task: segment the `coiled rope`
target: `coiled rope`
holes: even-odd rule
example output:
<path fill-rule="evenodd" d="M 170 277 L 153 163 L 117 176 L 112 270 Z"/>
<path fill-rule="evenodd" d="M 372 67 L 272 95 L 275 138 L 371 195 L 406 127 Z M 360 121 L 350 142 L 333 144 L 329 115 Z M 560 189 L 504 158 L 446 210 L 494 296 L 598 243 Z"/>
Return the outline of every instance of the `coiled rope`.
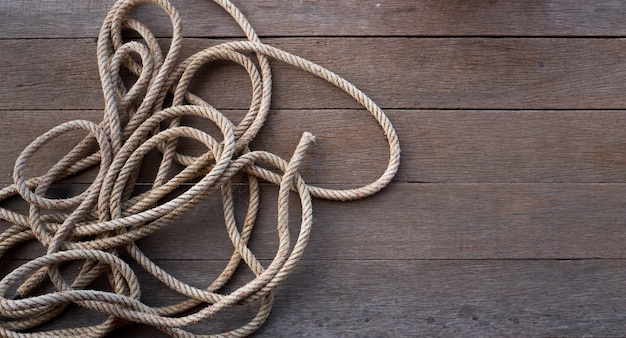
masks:
<path fill-rule="evenodd" d="M 97 44 L 98 63 L 105 102 L 104 117 L 100 124 L 82 120 L 74 120 L 54 127 L 27 146 L 15 162 L 12 185 L 0 190 L 0 201 L 18 195 L 29 204 L 28 215 L 0 207 L 0 217 L 11 225 L 0 236 L 0 257 L 18 244 L 35 239 L 47 248 L 46 254 L 30 261 L 9 273 L 0 282 L 0 334 L 4 337 L 101 337 L 127 321 L 150 325 L 176 337 L 196 336 L 185 327 L 207 320 L 224 309 L 256 301 L 260 303 L 257 315 L 247 324 L 216 336 L 246 336 L 258 329 L 269 315 L 275 288 L 289 275 L 302 255 L 310 234 L 312 222 L 312 197 L 334 200 L 354 200 L 374 194 L 387 185 L 397 172 L 400 153 L 398 137 L 389 119 L 373 101 L 345 79 L 316 64 L 261 42 L 244 15 L 228 0 L 214 0 L 240 25 L 248 40 L 228 42 L 202 50 L 178 63 L 182 40 L 182 25 L 180 15 L 167 0 L 120 0 L 111 8 L 102 25 Z M 388 167 L 376 181 L 356 189 L 336 190 L 307 185 L 298 173 L 299 166 L 314 138 L 310 133 L 304 133 L 291 158 L 286 160 L 266 151 L 251 151 L 249 145 L 261 128 L 269 112 L 272 80 L 268 58 L 276 59 L 316 75 L 343 90 L 370 112 L 381 127 L 389 143 Z M 221 192 L 226 228 L 235 251 L 219 276 L 204 289 L 196 288 L 177 279 L 147 257 L 134 243 L 175 221 L 217 190 Z M 252 82 L 252 98 L 249 110 L 240 123 L 236 125 L 211 105 L 189 91 L 189 84 L 201 66 L 217 60 L 233 61 L 246 69 Z M 256 220 L 259 203 L 259 179 L 278 185 L 278 250 L 269 265 L 262 265 L 247 245 Z M 50 141 L 77 128 L 89 133 L 85 138 L 42 176 L 28 179 L 24 173 L 31 157 Z M 188 299 L 174 305 L 152 308 L 141 301 L 141 287 L 133 269 L 121 257 L 122 252 L 158 280 Z M 162 8 L 170 18 L 173 32 L 170 47 L 164 52 L 146 26 L 128 16 L 129 11 L 140 4 L 153 4 Z M 36 332 L 36 327 L 57 317 L 71 303 L 109 315 L 100 324 Z M 47 198 L 46 193 L 54 183 L 98 165 L 98 174 L 84 193 L 68 198 Z M 249 189 L 248 211 L 242 225 L 236 223 L 231 180 L 239 171 L 247 174 Z M 162 158 L 150 190 L 139 194 L 134 192 L 144 155 L 157 148 Z M 301 205 L 300 233 L 292 246 L 288 215 L 290 191 L 297 191 Z M 231 279 L 242 260 L 256 277 L 232 292 L 223 294 L 218 291 Z M 205 131 L 181 124 L 182 116 L 194 116 L 211 121 L 222 132 L 217 139 Z M 207 151 L 198 157 L 176 152 L 179 138 L 194 139 L 206 146 Z M 72 280 L 66 280 L 60 271 L 62 265 L 71 261 L 82 262 L 80 273 Z M 90 289 L 90 284 L 100 276 L 108 276 L 111 291 Z M 125 68 L 139 78 L 127 88 L 120 73 Z M 37 287 L 50 280 L 56 290 L 37 294 Z M 135 32 L 141 38 L 124 42 L 122 30 Z M 184 168 L 172 177 L 168 176 L 175 164 Z M 181 187 L 185 191 L 171 199 L 165 198 Z"/>

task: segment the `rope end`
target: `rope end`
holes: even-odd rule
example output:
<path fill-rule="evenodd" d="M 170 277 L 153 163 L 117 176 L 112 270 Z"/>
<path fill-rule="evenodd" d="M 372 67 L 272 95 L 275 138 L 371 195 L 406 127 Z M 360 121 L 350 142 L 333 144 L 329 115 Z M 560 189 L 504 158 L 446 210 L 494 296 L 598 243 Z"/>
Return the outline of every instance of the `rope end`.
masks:
<path fill-rule="evenodd" d="M 309 144 L 311 143 L 316 144 L 316 138 L 312 133 L 308 132 L 305 131 L 302 136 L 301 138 L 301 142 L 305 142 L 305 143 Z"/>

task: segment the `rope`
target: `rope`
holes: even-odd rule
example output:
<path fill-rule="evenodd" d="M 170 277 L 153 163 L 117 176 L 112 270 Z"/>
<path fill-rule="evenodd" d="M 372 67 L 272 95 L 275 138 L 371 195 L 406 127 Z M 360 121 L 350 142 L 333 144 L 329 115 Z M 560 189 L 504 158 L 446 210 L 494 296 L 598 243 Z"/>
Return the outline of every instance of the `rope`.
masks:
<path fill-rule="evenodd" d="M 202 50 L 182 61 L 178 61 L 182 43 L 182 25 L 180 15 L 167 0 L 119 0 L 109 11 L 101 28 L 97 45 L 97 57 L 105 104 L 103 120 L 99 124 L 82 120 L 74 120 L 57 126 L 35 139 L 16 159 L 13 175 L 14 184 L 0 190 L 0 202 L 18 194 L 29 206 L 27 215 L 0 207 L 0 218 L 11 225 L 0 236 L 0 257 L 20 243 L 36 239 L 46 247 L 47 253 L 15 269 L 0 281 L 0 334 L 4 337 L 101 337 L 128 321 L 152 326 L 174 337 L 195 337 L 186 327 L 208 320 L 225 309 L 253 302 L 261 303 L 256 316 L 243 326 L 215 336 L 246 336 L 258 329 L 269 315 L 275 290 L 293 270 L 307 245 L 312 225 L 312 197 L 342 201 L 359 199 L 376 193 L 391 181 L 398 169 L 400 148 L 398 138 L 389 119 L 373 101 L 348 81 L 321 66 L 261 42 L 244 15 L 227 0 L 215 0 L 239 25 L 247 37 L 247 41 L 232 41 Z M 289 161 L 267 151 L 251 151 L 249 146 L 265 122 L 270 106 L 272 80 L 269 59 L 279 60 L 320 77 L 344 91 L 370 112 L 382 129 L 389 143 L 389 160 L 387 168 L 377 180 L 359 188 L 343 190 L 329 189 L 308 185 L 298 173 L 298 169 L 315 136 L 304 132 Z M 226 266 L 218 277 L 204 289 L 194 287 L 179 280 L 147 257 L 134 242 L 174 222 L 217 190 L 221 192 L 226 229 L 234 249 Z M 189 90 L 189 84 L 201 66 L 217 60 L 227 60 L 241 65 L 249 74 L 252 85 L 252 98 L 248 112 L 238 125 Z M 270 264 L 264 267 L 247 245 L 257 218 L 260 194 L 259 179 L 278 185 L 277 251 Z M 33 155 L 55 138 L 77 129 L 89 134 L 42 176 L 27 179 L 25 172 Z M 131 259 L 166 286 L 186 297 L 186 301 L 163 307 L 148 306 L 141 301 L 141 287 L 135 272 L 121 255 Z M 171 43 L 165 52 L 145 25 L 127 16 L 130 11 L 141 4 L 156 4 L 169 16 L 173 30 Z M 107 318 L 99 324 L 38 332 L 36 327 L 55 319 L 70 303 L 106 314 Z M 53 184 L 97 165 L 99 172 L 85 191 L 71 198 L 49 198 L 45 195 Z M 249 189 L 248 208 L 243 225 L 236 222 L 232 180 L 241 171 L 247 176 Z M 156 149 L 162 155 L 156 176 L 147 192 L 135 193 L 140 169 L 147 153 Z M 292 190 L 298 194 L 301 206 L 300 230 L 294 244 L 289 231 L 289 197 Z M 219 293 L 243 261 L 254 274 L 254 278 L 231 293 Z M 218 126 L 221 134 L 216 138 L 207 132 L 181 123 L 184 115 L 205 119 Z M 206 152 L 198 157 L 177 153 L 179 138 L 195 139 L 206 147 Z M 67 280 L 60 271 L 68 262 L 82 262 L 80 273 L 72 280 Z M 111 291 L 90 289 L 90 284 L 102 275 L 108 277 Z M 136 82 L 127 88 L 120 74 L 123 68 L 138 76 Z M 135 32 L 141 38 L 130 41 L 122 36 L 122 30 Z M 44 293 L 39 287 L 45 282 L 52 283 L 54 291 Z M 184 168 L 170 178 L 175 165 Z"/>

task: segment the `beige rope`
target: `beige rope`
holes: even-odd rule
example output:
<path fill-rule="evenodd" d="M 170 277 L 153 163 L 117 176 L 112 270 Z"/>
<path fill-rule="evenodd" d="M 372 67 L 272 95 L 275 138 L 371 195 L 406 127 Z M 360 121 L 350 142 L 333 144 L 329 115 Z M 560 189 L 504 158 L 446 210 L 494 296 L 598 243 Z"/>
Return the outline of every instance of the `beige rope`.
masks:
<path fill-rule="evenodd" d="M 390 182 L 398 169 L 400 154 L 398 137 L 389 119 L 373 101 L 345 79 L 316 64 L 261 42 L 243 14 L 227 0 L 213 0 L 230 14 L 243 30 L 249 40 L 229 42 L 202 50 L 183 61 L 178 61 L 182 43 L 182 26 L 179 14 L 167 0 L 120 0 L 111 8 L 102 25 L 97 46 L 98 63 L 105 102 L 104 116 L 100 125 L 79 119 L 58 125 L 36 139 L 22 151 L 15 163 L 12 185 L 0 190 L 0 201 L 18 195 L 29 204 L 28 216 L 0 207 L 0 218 L 12 225 L 0 235 L 0 257 L 18 244 L 35 239 L 47 248 L 46 254 L 30 261 L 4 276 L 0 282 L 0 334 L 4 337 L 98 337 L 106 335 L 125 321 L 151 325 L 174 337 L 195 337 L 186 327 L 207 320 L 224 309 L 256 301 L 261 302 L 257 315 L 244 326 L 215 336 L 246 336 L 258 329 L 269 315 L 275 288 L 285 280 L 303 254 L 312 226 L 312 197 L 334 200 L 354 200 L 374 194 Z M 272 80 L 268 58 L 284 62 L 316 75 L 343 90 L 370 112 L 382 129 L 389 143 L 389 160 L 387 168 L 377 180 L 358 189 L 336 190 L 307 185 L 297 172 L 307 150 L 315 140 L 312 134 L 304 133 L 289 161 L 268 152 L 250 150 L 249 145 L 261 128 L 269 112 Z M 219 189 L 222 197 L 226 228 L 234 250 L 226 266 L 218 277 L 204 289 L 194 287 L 179 280 L 148 258 L 134 243 L 176 220 Z M 189 84 L 200 67 L 216 60 L 227 60 L 241 65 L 249 74 L 252 85 L 252 100 L 246 116 L 236 125 L 208 103 L 189 91 Z M 247 245 L 255 224 L 259 203 L 259 179 L 279 185 L 277 231 L 279 242 L 275 256 L 268 266 L 261 264 Z M 90 134 L 42 176 L 28 179 L 24 176 L 30 159 L 43 145 L 77 128 Z M 185 301 L 165 307 L 151 307 L 141 301 L 141 287 L 134 271 L 120 256 L 121 252 L 132 258 L 140 266 L 168 287 L 186 297 Z M 164 52 L 151 32 L 141 23 L 128 17 L 128 12 L 140 4 L 153 4 L 162 8 L 170 18 L 173 31 L 170 47 Z M 96 325 L 37 332 L 37 326 L 53 320 L 71 303 L 106 314 L 109 318 Z M 99 172 L 87 190 L 75 197 L 53 199 L 44 196 L 53 183 L 97 165 Z M 155 148 L 162 153 L 162 159 L 150 191 L 133 195 L 142 163 L 147 153 Z M 239 171 L 247 174 L 249 189 L 248 211 L 242 225 L 237 225 L 231 180 Z M 288 215 L 290 190 L 298 193 L 301 205 L 301 230 L 294 244 L 290 236 Z M 256 277 L 231 293 L 219 293 L 243 260 Z M 221 142 L 202 129 L 181 125 L 182 116 L 194 116 L 208 120 L 219 128 Z M 177 141 L 180 137 L 194 139 L 206 146 L 206 153 L 195 157 L 177 153 Z M 73 261 L 82 262 L 82 269 L 74 280 L 66 280 L 59 271 L 63 265 Z M 91 283 L 104 274 L 111 283 L 111 291 L 90 290 Z M 130 88 L 126 87 L 119 73 L 123 67 L 139 77 Z M 135 31 L 142 38 L 125 42 L 121 30 Z M 52 282 L 56 291 L 43 293 L 36 288 L 46 281 Z M 183 169 L 172 177 L 168 177 L 173 165 L 182 165 Z M 184 193 L 164 202 L 165 198 L 182 187 Z M 171 104 L 166 104 L 166 95 L 173 95 Z"/>

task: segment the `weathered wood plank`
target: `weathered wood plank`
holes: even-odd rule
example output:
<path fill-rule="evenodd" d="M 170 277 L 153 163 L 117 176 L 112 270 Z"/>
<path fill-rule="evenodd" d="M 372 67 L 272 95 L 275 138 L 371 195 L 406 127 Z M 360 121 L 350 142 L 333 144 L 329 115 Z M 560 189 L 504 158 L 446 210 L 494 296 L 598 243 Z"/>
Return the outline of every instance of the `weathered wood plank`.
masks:
<path fill-rule="evenodd" d="M 519 262 L 431 261 L 374 261 L 368 262 L 340 261 L 336 263 L 329 261 L 319 267 L 317 262 L 303 262 L 301 273 L 293 275 L 277 300 L 278 304 L 284 301 L 287 309 L 274 311 L 272 319 L 259 332 L 261 336 L 268 336 L 310 334 L 324 336 L 517 336 L 524 335 L 547 336 L 582 335 L 587 333 L 597 335 L 619 335 L 624 333 L 624 319 L 621 313 L 624 288 L 623 261 L 579 262 L 543 262 L 523 261 Z"/>
<path fill-rule="evenodd" d="M 402 147 L 402 161 L 396 182 L 462 183 L 477 182 L 543 183 L 572 182 L 583 183 L 621 183 L 626 181 L 626 149 L 623 144 L 626 137 L 626 111 L 502 111 L 446 110 L 387 110 L 398 132 Z M 366 111 L 350 110 L 273 110 L 252 148 L 270 151 L 289 159 L 303 131 L 309 131 L 317 136 L 316 144 L 309 152 L 300 172 L 308 182 L 319 184 L 364 184 L 373 180 L 384 170 L 388 153 L 385 139 L 375 122 Z M 0 163 L 0 184 L 10 184 L 14 161 L 22 150 L 35 138 L 57 124 L 74 119 L 102 120 L 100 111 L 10 111 L 4 112 L 0 122 L 0 141 L 4 146 L 0 155 L 5 160 Z M 42 174 L 68 150 L 69 137 L 55 142 L 37 154 L 29 166 L 31 175 Z M 198 153 L 202 150 L 196 144 L 182 141 L 181 151 Z M 238 122 L 244 111 L 225 111 L 226 115 Z M 74 133 L 76 142 L 83 134 Z"/>
<path fill-rule="evenodd" d="M 508 258 L 626 258 L 624 222 L 626 218 L 626 185 L 559 184 L 555 185 L 517 184 L 447 184 L 443 185 L 395 184 L 371 198 L 349 203 L 314 201 L 314 227 L 306 257 L 322 259 L 471 259 Z M 213 258 L 227 258 L 231 251 L 221 220 L 221 207 L 217 201 L 206 207 L 198 209 L 183 220 L 142 242 L 142 246 L 151 257 L 190 259 Z M 277 247 L 276 222 L 276 189 L 268 187 L 269 192 L 262 201 L 258 230 L 253 237 L 251 245 L 261 258 L 272 258 Z M 297 222 L 297 208 L 292 209 L 292 221 Z M 185 254 L 175 248 L 187 247 Z"/>
<path fill-rule="evenodd" d="M 301 262 L 277 292 L 275 306 L 269 319 L 255 337 L 296 336 L 357 336 L 374 337 L 397 336 L 473 336 L 490 337 L 513 336 L 623 336 L 626 325 L 623 310 L 626 305 L 626 290 L 622 284 L 626 277 L 625 260 L 510 260 L 506 261 L 490 260 L 481 261 L 469 260 L 306 260 Z M 176 276 L 196 286 L 206 285 L 222 266 L 224 262 L 198 261 L 163 261 L 159 263 Z M 207 333 L 211 330 L 232 328 L 251 314 L 251 309 L 244 309 L 243 313 L 230 313 L 194 327 L 194 332 Z M 144 286 L 143 299 L 151 305 L 170 304 L 177 298 L 159 287 L 155 281 L 141 273 L 140 277 Z M 115 332 L 114 337 L 161 336 L 156 330 L 132 324 Z M 90 316 L 72 316 L 73 324 L 86 321 Z"/>
<path fill-rule="evenodd" d="M 234 2 L 246 15 L 259 34 L 269 36 L 493 36 L 623 36 L 626 32 L 622 14 L 626 9 L 622 1 L 519 1 L 509 0 L 493 2 L 485 0 L 468 2 L 425 0 L 406 2 L 400 0 L 384 1 L 375 0 L 323 1 L 267 1 L 239 0 Z M 97 36 L 98 29 L 113 1 L 71 1 L 1 0 L 0 5 L 0 38 L 43 38 L 90 37 Z M 171 0 L 183 17 L 186 35 L 200 37 L 242 36 L 237 28 L 215 4 L 205 0 Z M 154 28 L 156 33 L 163 36 L 169 34 L 166 18 L 156 10 L 148 7 L 140 11 L 142 19 Z"/>
<path fill-rule="evenodd" d="M 626 104 L 620 85 L 626 71 L 626 41 L 617 39 L 517 39 L 461 38 L 457 39 L 385 38 L 356 39 L 306 38 L 266 39 L 267 42 L 320 63 L 350 80 L 384 108 L 561 109 L 623 109 Z M 95 42 L 91 39 L 45 40 L 0 40 L 0 71 L 3 75 L 3 84 L 0 90 L 0 109 L 101 109 L 102 102 L 95 55 Z M 354 108 L 358 105 L 344 94 L 310 75 L 277 63 L 275 77 L 273 107 L 278 109 L 329 108 Z M 249 81 L 242 70 L 230 65 L 217 65 L 200 74 L 194 89 L 218 108 L 246 109 L 249 102 Z M 187 54 L 224 40 L 188 39 L 185 50 Z"/>
<path fill-rule="evenodd" d="M 348 259 L 359 260 L 382 259 L 539 259 L 626 258 L 624 222 L 626 218 L 626 184 L 393 184 L 372 198 L 346 203 L 314 200 L 314 225 L 310 241 L 305 254 L 306 259 Z M 220 196 L 214 195 L 179 220 L 137 243 L 151 258 L 187 260 L 208 259 L 226 259 L 230 256 L 232 248 L 224 226 Z M 258 223 L 251 241 L 251 248 L 260 259 L 272 259 L 277 248 L 276 221 L 277 188 L 264 185 Z M 32 244 L 10 252 L 10 258 L 29 258 L 42 253 L 42 247 Z M 295 239 L 299 218 L 298 203 L 293 199 L 291 215 Z M 247 197 L 244 187 L 236 189 L 238 198 L 243 202 Z M 235 210 L 242 219 L 245 214 L 246 207 L 242 202 Z M 7 227 L 7 223 L 1 223 L 0 230 Z"/>
<path fill-rule="evenodd" d="M 611 182 L 620 183 L 626 181 L 626 149 L 624 145 L 626 121 L 623 111 L 487 111 L 465 110 L 386 110 L 397 131 L 402 145 L 401 168 L 396 177 L 396 181 L 449 183 L 486 182 Z M 367 112 L 354 110 L 284 111 L 280 110 L 272 113 L 259 136 L 258 149 L 267 149 L 288 158 L 302 132 L 309 131 L 317 136 L 317 145 L 308 153 L 309 158 L 303 166 L 302 173 L 310 182 L 333 183 L 365 183 L 374 180 L 385 168 L 388 152 L 384 136 Z"/>

